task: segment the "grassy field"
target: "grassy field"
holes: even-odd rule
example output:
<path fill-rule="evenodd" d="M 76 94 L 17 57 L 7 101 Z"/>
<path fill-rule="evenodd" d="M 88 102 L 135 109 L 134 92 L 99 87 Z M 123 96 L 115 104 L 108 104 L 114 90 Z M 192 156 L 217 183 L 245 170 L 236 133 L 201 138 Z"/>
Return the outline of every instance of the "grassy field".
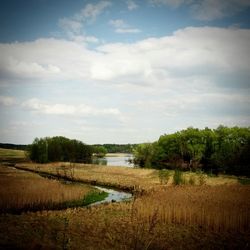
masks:
<path fill-rule="evenodd" d="M 97 165 L 78 164 L 60 163 L 42 164 L 26 163 L 21 164 L 17 164 L 16 166 L 21 168 L 26 169 L 48 173 L 64 177 L 68 177 L 73 179 L 88 182 L 97 183 L 97 184 L 115 187 L 127 190 L 136 190 L 141 191 L 146 190 L 150 190 L 156 186 L 162 185 L 162 179 L 158 170 L 150 169 L 129 168 L 123 167 L 113 167 Z M 204 183 L 201 184 L 213 185 L 238 185 L 238 179 L 234 177 L 221 176 L 215 177 L 210 177 L 204 174 L 199 174 L 187 172 L 183 174 L 183 178 L 187 184 L 190 182 L 190 178 L 193 179 L 193 185 L 200 185 L 202 179 Z M 166 185 L 171 186 L 173 183 L 174 171 L 168 171 L 170 176 L 170 177 Z"/>
<path fill-rule="evenodd" d="M 24 171 L 17 170 L 6 166 L 0 165 L 0 212 L 12 212 L 16 213 L 29 210 L 54 209 L 62 208 L 67 206 L 76 205 L 80 200 L 83 204 L 85 198 L 90 198 L 88 194 L 96 192 L 98 193 L 95 189 L 88 185 L 76 185 L 70 184 L 66 185 L 56 180 L 50 180 L 42 177 L 36 174 L 31 173 Z"/>
<path fill-rule="evenodd" d="M 36 213 L 25 213 L 21 215 L 0 215 L 0 231 L 1 235 L 0 246 L 4 248 L 18 246 L 23 249 L 149 249 L 247 249 L 250 235 L 249 224 L 249 187 L 243 186 L 218 186 L 214 187 L 206 186 L 200 187 L 196 186 L 186 187 L 170 187 L 166 189 L 154 190 L 137 198 L 132 202 L 103 205 L 98 207 L 70 209 L 63 211 L 47 211 Z"/>
<path fill-rule="evenodd" d="M 1 160 L 6 159 L 25 159 L 26 157 L 26 152 L 22 150 L 16 150 L 8 149 L 0 148 L 0 158 Z"/>
<path fill-rule="evenodd" d="M 217 177 L 212 177 L 199 173 L 183 173 L 181 185 L 174 185 L 175 174 L 172 170 L 167 172 L 150 169 L 139 169 L 78 164 L 60 163 L 46 164 L 46 165 L 27 163 L 17 164 L 17 167 L 42 173 L 48 173 L 69 179 L 82 181 L 133 190 L 135 195 L 133 201 L 118 203 L 111 203 L 88 208 L 73 208 L 57 211 L 46 210 L 38 212 L 23 213 L 19 215 L 7 214 L 0 214 L 0 249 L 106 249 L 149 249 L 154 250 L 163 249 L 249 249 L 250 241 L 250 185 L 241 185 L 236 177 L 221 176 Z M 9 169 L 0 171 L 1 190 L 15 201 L 23 196 L 22 189 L 28 189 L 27 198 L 37 200 L 36 195 L 43 192 L 36 188 L 44 181 L 54 185 L 55 181 L 43 179 L 35 174 Z M 23 184 L 23 188 L 15 189 L 16 197 L 11 194 L 11 187 L 8 192 L 8 186 L 13 186 Z M 45 186 L 48 193 L 54 189 L 55 195 L 60 192 L 60 187 Z M 61 195 L 66 194 L 65 189 L 61 189 Z M 4 180 L 8 176 L 10 184 Z M 77 190 L 75 190 L 71 195 L 77 195 Z"/>

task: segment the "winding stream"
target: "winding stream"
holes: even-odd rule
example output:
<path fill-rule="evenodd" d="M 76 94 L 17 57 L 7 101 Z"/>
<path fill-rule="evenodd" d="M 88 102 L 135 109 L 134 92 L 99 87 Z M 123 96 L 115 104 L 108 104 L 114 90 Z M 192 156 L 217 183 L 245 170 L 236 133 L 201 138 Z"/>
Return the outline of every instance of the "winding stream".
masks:
<path fill-rule="evenodd" d="M 106 203 L 116 202 L 127 201 L 131 199 L 133 195 L 131 194 L 133 193 L 126 192 L 108 187 L 95 185 L 87 184 L 83 182 L 78 181 L 66 180 L 61 177 L 56 176 L 48 174 L 44 175 L 43 173 L 39 173 L 38 171 L 35 171 L 27 169 L 21 169 L 17 167 L 13 166 L 12 166 L 9 168 L 13 168 L 19 171 L 23 171 L 32 172 L 38 174 L 44 178 L 50 178 L 60 180 L 64 182 L 66 184 L 72 183 L 76 183 L 80 185 L 82 184 L 92 186 L 97 189 L 103 192 L 105 192 L 109 195 L 107 197 L 100 201 L 94 202 L 84 207 L 87 207 L 94 206 Z"/>
<path fill-rule="evenodd" d="M 98 186 L 93 186 L 97 189 L 104 192 L 108 193 L 108 195 L 105 199 L 101 201 L 95 202 L 89 205 L 90 206 L 98 205 L 104 203 L 116 202 L 127 201 L 131 199 L 133 194 L 125 192 L 112 189 L 108 188 L 106 188 Z"/>

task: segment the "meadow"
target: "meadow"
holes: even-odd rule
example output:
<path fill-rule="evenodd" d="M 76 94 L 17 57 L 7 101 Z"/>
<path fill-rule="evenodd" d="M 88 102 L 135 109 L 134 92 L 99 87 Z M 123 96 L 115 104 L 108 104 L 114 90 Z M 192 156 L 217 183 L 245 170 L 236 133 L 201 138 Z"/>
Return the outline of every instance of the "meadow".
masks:
<path fill-rule="evenodd" d="M 11 162 L 15 161 L 18 162 L 19 160 L 24 161 L 26 160 L 26 151 L 20 150 L 14 150 L 2 148 L 0 148 L 0 161 L 13 161 Z"/>
<path fill-rule="evenodd" d="M 182 174 L 180 183 L 176 183 L 178 175 L 173 171 L 165 171 L 149 169 L 139 169 L 80 164 L 64 163 L 59 162 L 48 164 L 20 163 L 15 166 L 23 170 L 4 169 L 0 171 L 1 182 L 9 176 L 12 184 L 17 183 L 24 183 L 24 188 L 30 187 L 28 199 L 32 200 L 39 196 L 38 188 L 43 181 L 52 183 L 57 181 L 42 178 L 36 173 L 50 174 L 68 179 L 109 186 L 132 191 L 134 195 L 133 201 L 104 204 L 92 207 L 86 207 L 70 208 L 62 210 L 50 210 L 46 209 L 36 212 L 26 212 L 18 215 L 7 213 L 0 213 L 0 249 L 119 249 L 235 249 L 248 249 L 250 236 L 250 186 L 241 184 L 235 176 L 211 176 L 200 173 L 187 172 Z M 14 200 L 19 196 L 24 197 L 23 189 L 15 189 L 18 194 Z M 55 194 L 60 193 L 60 189 L 55 188 Z M 66 194 L 65 186 L 61 192 Z M 71 195 L 77 194 L 77 190 L 75 190 Z M 53 190 L 52 186 L 45 189 Z M 8 183 L 1 185 L 7 187 Z M 23 169 L 35 172 L 28 172 Z M 11 191 L 8 196 L 12 196 Z"/>
<path fill-rule="evenodd" d="M 74 164 L 58 162 L 56 163 L 45 164 L 31 163 L 24 163 L 16 164 L 16 167 L 21 169 L 34 171 L 46 174 L 51 174 L 56 176 L 65 177 L 70 179 L 89 183 L 102 185 L 119 188 L 125 190 L 134 190 L 139 192 L 141 191 L 150 190 L 157 185 L 164 183 L 169 186 L 173 185 L 173 181 L 174 171 L 169 170 L 169 179 L 166 184 L 164 179 L 162 179 L 160 170 L 135 168 L 112 166 L 113 167 L 99 165 L 87 164 Z M 230 176 L 209 176 L 205 174 L 198 174 L 191 172 L 185 172 L 182 177 L 185 183 L 189 183 L 190 179 L 193 179 L 193 185 L 200 185 L 201 179 L 205 182 L 202 184 L 213 185 L 219 185 L 238 184 L 238 178 Z"/>
<path fill-rule="evenodd" d="M 99 192 L 89 185 L 81 185 L 68 184 L 66 185 L 56 180 L 50 180 L 29 172 L 17 170 L 11 167 L 0 165 L 0 212 L 16 213 L 20 213 L 24 211 L 33 211 L 47 209 L 57 209 L 75 205 L 79 202 L 83 204 L 86 198 L 92 194 Z"/>

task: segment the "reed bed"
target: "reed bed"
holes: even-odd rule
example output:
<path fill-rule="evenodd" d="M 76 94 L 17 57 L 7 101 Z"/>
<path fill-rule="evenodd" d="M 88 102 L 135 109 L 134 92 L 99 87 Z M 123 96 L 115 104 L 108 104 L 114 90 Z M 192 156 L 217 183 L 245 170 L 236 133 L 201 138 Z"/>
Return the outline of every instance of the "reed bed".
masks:
<path fill-rule="evenodd" d="M 159 175 L 159 171 L 152 169 L 143 169 L 123 167 L 107 166 L 94 165 L 86 164 L 77 164 L 65 163 L 57 162 L 59 163 L 42 164 L 26 163 L 22 164 L 18 164 L 15 166 L 25 169 L 56 175 L 62 177 L 67 177 L 67 178 L 86 182 L 95 183 L 102 185 L 111 186 L 131 190 L 150 190 L 156 186 L 165 183 L 164 185 L 172 186 L 173 182 L 174 171 L 167 171 L 171 174 L 168 175 L 168 180 L 166 183 Z M 203 184 L 212 185 L 233 185 L 238 184 L 237 178 L 219 177 L 209 177 L 206 175 L 187 172 L 183 174 L 183 184 L 194 185 L 205 185 Z M 190 179 L 192 179 L 192 184 L 190 180 Z"/>
<path fill-rule="evenodd" d="M 168 223 L 187 225 L 195 225 L 207 230 L 216 231 L 246 231 L 250 229 L 250 186 L 180 186 L 176 187 L 158 188 L 136 199 L 134 207 L 139 217 L 148 218 L 157 211 L 157 217 L 160 222 L 164 224 L 170 224 Z"/>
<path fill-rule="evenodd" d="M 56 180 L 50 180 L 43 178 L 38 175 L 18 170 L 0 165 L 0 201 L 1 199 L 0 208 L 0 212 L 7 212 L 9 211 L 16 212 L 24 210 L 38 210 L 48 208 L 52 208 L 58 204 L 63 203 L 67 201 L 72 201 L 82 199 L 91 191 L 93 190 L 92 188 L 84 185 L 67 185 L 63 184 Z"/>
<path fill-rule="evenodd" d="M 250 187 L 237 185 L 197 186 L 171 186 L 157 185 L 152 189 L 145 191 L 131 202 L 115 203 L 88 208 L 77 208 L 58 211 L 45 211 L 34 213 L 26 213 L 17 216 L 11 215 L 0 215 L 0 245 L 10 249 L 17 246 L 26 249 L 110 249 L 121 249 L 125 250 L 134 249 L 147 249 L 152 250 L 161 249 L 245 249 L 249 246 L 250 226 L 249 228 Z"/>

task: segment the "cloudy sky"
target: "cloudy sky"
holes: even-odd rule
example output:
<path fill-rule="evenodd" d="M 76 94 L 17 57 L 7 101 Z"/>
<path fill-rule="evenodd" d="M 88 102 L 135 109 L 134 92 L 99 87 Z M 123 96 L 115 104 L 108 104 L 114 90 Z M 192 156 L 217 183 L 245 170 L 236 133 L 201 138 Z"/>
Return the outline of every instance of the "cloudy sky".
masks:
<path fill-rule="evenodd" d="M 207 127 L 214 128 L 221 124 L 229 126 L 250 126 L 250 0 L 124 0 L 90 1 L 78 0 L 74 1 L 62 0 L 2 0 L 0 6 L 0 142 L 30 144 L 35 137 L 55 136 L 60 135 L 81 140 L 87 144 L 102 143 L 134 143 L 156 141 L 161 134 L 174 132 L 191 126 L 201 128 Z"/>

